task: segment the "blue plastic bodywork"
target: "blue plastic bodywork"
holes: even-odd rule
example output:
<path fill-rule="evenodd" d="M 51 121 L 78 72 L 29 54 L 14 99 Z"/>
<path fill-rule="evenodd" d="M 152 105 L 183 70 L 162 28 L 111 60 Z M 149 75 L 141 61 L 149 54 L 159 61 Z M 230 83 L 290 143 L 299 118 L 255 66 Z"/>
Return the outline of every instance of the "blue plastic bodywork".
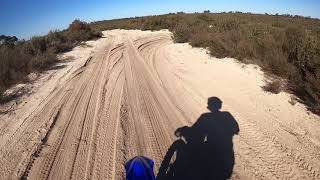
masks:
<path fill-rule="evenodd" d="M 126 176 L 126 180 L 155 180 L 155 176 L 153 171 L 154 163 L 152 160 L 142 156 L 137 156 L 129 161 L 125 164 Z"/>

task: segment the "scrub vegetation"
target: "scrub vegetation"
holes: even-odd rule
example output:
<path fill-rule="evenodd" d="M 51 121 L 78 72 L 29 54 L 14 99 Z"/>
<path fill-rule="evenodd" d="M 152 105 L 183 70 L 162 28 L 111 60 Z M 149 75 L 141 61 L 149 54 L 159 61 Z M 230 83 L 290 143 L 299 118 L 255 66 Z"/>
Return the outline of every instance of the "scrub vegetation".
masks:
<path fill-rule="evenodd" d="M 237 59 L 245 63 L 252 63 L 260 65 L 265 71 L 287 80 L 287 90 L 291 91 L 297 95 L 313 112 L 320 114 L 320 20 L 306 17 L 287 15 L 277 15 L 243 13 L 239 12 L 219 13 L 210 13 L 210 11 L 205 11 L 201 13 L 188 14 L 181 12 L 175 14 L 171 13 L 166 15 L 130 18 L 96 22 L 91 25 L 97 30 L 124 29 L 157 30 L 164 29 L 169 29 L 173 34 L 174 42 L 181 43 L 189 42 L 193 47 L 203 47 L 208 49 L 211 55 L 219 58 L 232 57 Z M 278 84 L 272 84 L 273 89 L 281 86 Z"/>
<path fill-rule="evenodd" d="M 6 97 L 3 97 L 3 92 L 12 85 L 26 80 L 26 75 L 35 71 L 41 71 L 45 69 L 56 62 L 57 62 L 57 54 L 63 52 L 70 50 L 83 41 L 101 37 L 102 33 L 91 28 L 90 25 L 79 20 L 75 20 L 69 25 L 68 29 L 61 31 L 51 31 L 45 36 L 36 36 L 27 41 L 23 40 L 19 40 L 14 36 L 7 36 L 1 35 L 0 38 L 0 102 L 7 101 Z"/>

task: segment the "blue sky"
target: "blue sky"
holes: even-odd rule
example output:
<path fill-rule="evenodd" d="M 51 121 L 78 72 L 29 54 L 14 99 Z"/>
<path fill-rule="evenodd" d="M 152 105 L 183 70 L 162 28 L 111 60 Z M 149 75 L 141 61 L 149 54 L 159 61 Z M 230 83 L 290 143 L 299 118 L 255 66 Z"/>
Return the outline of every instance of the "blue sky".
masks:
<path fill-rule="evenodd" d="M 90 22 L 92 21 L 128 17 L 147 15 L 153 15 L 179 11 L 192 12 L 196 11 L 201 12 L 208 9 L 213 12 L 232 11 L 236 11 L 260 13 L 274 13 L 285 14 L 287 13 L 320 18 L 320 0 L 198 0 L 194 1 L 188 0 L 0 0 L 0 9 L 0 34 L 11 35 L 15 35 L 20 38 L 29 38 L 34 35 L 44 35 L 50 30 L 66 28 L 71 21 L 77 18 Z"/>

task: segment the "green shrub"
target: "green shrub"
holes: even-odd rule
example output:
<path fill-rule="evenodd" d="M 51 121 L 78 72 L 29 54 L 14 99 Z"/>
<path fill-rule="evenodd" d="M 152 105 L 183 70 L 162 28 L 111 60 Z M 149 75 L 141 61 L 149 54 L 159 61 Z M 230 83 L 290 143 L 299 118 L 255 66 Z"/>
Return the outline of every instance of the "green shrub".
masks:
<path fill-rule="evenodd" d="M 30 70 L 28 67 L 28 62 L 32 56 L 32 55 L 24 53 L 20 48 L 13 48 L 5 46 L 1 46 L 0 49 L 0 85 L 1 89 L 4 89 L 8 87 L 12 84 L 17 82 L 21 79 L 23 79 L 26 73 L 30 72 Z"/>
<path fill-rule="evenodd" d="M 57 62 L 57 53 L 68 51 L 77 45 L 82 41 L 85 41 L 101 37 L 102 33 L 99 31 L 92 29 L 89 24 L 86 23 L 79 20 L 75 20 L 70 25 L 68 29 L 63 31 L 51 31 L 45 36 L 36 36 L 27 41 L 18 41 L 15 36 L 0 36 L 0 102 L 4 101 L 2 95 L 5 90 L 14 84 L 25 80 L 27 74 L 33 71 L 41 71 L 47 68 Z"/>
<path fill-rule="evenodd" d="M 57 62 L 56 54 L 52 51 L 46 51 L 45 53 L 39 54 L 31 58 L 28 64 L 29 68 L 31 69 L 35 69 L 40 70 L 48 67 L 54 63 Z"/>
<path fill-rule="evenodd" d="M 190 29 L 186 23 L 180 23 L 182 24 L 178 24 L 173 30 L 173 38 L 175 42 L 180 43 L 188 42 L 189 38 L 189 37 L 191 33 Z"/>
<path fill-rule="evenodd" d="M 230 50 L 229 49 L 223 41 L 216 37 L 213 37 L 209 47 L 209 50 L 211 55 L 216 57 L 221 58 L 227 57 L 230 53 Z"/>
<path fill-rule="evenodd" d="M 190 35 L 189 42 L 190 40 L 190 45 L 194 46 L 195 47 L 209 47 L 212 41 L 211 34 L 207 32 L 204 32 L 200 33 L 194 33 Z"/>
<path fill-rule="evenodd" d="M 30 40 L 30 42 L 32 49 L 32 54 L 35 55 L 40 54 L 46 51 L 47 49 L 47 43 L 45 37 L 36 36 L 34 37 Z"/>

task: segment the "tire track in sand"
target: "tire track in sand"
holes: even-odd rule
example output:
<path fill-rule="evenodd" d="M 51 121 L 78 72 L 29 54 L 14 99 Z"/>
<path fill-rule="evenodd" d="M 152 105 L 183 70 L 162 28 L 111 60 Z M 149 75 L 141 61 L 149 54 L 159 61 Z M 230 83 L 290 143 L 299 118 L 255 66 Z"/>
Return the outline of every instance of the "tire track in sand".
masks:
<path fill-rule="evenodd" d="M 177 128 L 186 125 L 192 125 L 203 111 L 208 93 L 197 86 L 209 78 L 195 77 L 180 59 L 184 56 L 170 52 L 169 47 L 174 47 L 169 34 L 157 33 L 146 33 L 141 36 L 130 36 L 130 32 L 110 31 L 110 35 L 103 41 L 105 42 L 87 62 L 64 84 L 56 89 L 32 114 L 27 115 L 12 127 L 16 128 L 9 134 L 3 133 L 3 139 L 0 149 L 0 162 L 5 165 L 0 168 L 0 179 L 15 179 L 23 174 L 30 179 L 124 179 L 124 163 L 133 157 L 139 155 L 147 156 L 155 161 L 155 174 L 158 169 L 168 148 L 175 139 L 173 134 Z M 229 103 L 225 106 L 235 116 L 240 127 L 240 134 L 234 138 L 235 164 L 233 179 L 319 179 L 319 169 L 316 162 L 309 163 L 310 154 L 317 152 L 318 146 L 310 141 L 308 145 L 312 152 L 306 155 L 293 148 L 286 145 L 274 134 L 269 133 L 272 126 L 265 127 L 262 123 L 249 118 L 250 112 L 241 112 L 237 106 Z M 307 134 L 303 136 L 299 139 L 308 139 Z M 23 153 L 25 149 L 30 149 L 28 153 Z M 34 133 L 32 127 L 39 131 Z M 192 54 L 185 51 L 186 56 Z M 312 156 L 316 159 L 320 156 Z"/>

